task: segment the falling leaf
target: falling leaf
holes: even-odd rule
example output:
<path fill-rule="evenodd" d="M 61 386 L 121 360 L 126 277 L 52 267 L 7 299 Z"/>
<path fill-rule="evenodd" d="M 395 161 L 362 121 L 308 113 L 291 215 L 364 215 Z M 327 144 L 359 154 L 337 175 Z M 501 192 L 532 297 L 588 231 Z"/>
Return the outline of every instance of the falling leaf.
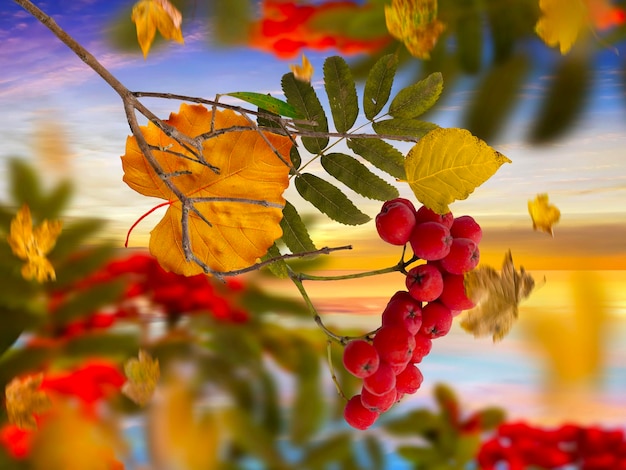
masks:
<path fill-rule="evenodd" d="M 56 276 L 53 266 L 46 257 L 54 246 L 62 228 L 62 221 L 43 221 L 38 227 L 34 228 L 29 207 L 24 205 L 11 222 L 9 234 L 7 238 L 10 247 L 15 255 L 26 262 L 21 271 L 23 278 L 27 280 L 36 280 L 41 283 L 48 281 L 55 280 Z"/>
<path fill-rule="evenodd" d="M 561 54 L 567 54 L 582 33 L 595 28 L 602 30 L 623 23 L 625 19 L 624 11 L 611 5 L 609 0 L 539 0 L 539 4 L 542 14 L 536 25 L 535 30 L 541 39 L 550 47 L 559 47 Z"/>
<path fill-rule="evenodd" d="M 551 234 L 553 237 L 553 225 L 559 221 L 560 217 L 560 210 L 555 206 L 549 203 L 547 194 L 538 194 L 534 200 L 528 202 L 528 210 L 533 222 L 533 229 L 542 231 Z"/>
<path fill-rule="evenodd" d="M 285 199 L 281 196 L 288 184 L 289 168 L 286 163 L 292 143 L 288 137 L 251 130 L 226 132 L 202 141 L 203 154 L 207 162 L 219 169 L 219 175 L 206 165 L 199 163 L 196 156 L 166 135 L 150 122 L 142 131 L 148 142 L 157 149 L 153 154 L 165 173 L 178 175 L 170 180 L 188 197 L 203 198 L 202 202 L 193 203 L 198 213 L 191 211 L 187 218 L 189 239 L 194 255 L 213 270 L 223 272 L 248 267 L 266 253 L 267 249 L 283 234 L 280 225 Z M 151 232 L 149 248 L 164 269 L 188 276 L 202 273 L 203 269 L 195 262 L 186 260 L 182 245 L 182 204 L 177 197 L 156 174 L 139 149 L 134 136 L 127 139 L 126 152 L 122 159 L 125 182 L 133 189 L 144 195 L 162 198 L 171 203 L 164 217 Z M 172 113 L 167 123 L 192 138 L 211 131 L 212 120 L 216 130 L 236 126 L 251 126 L 246 118 L 231 111 L 216 112 L 215 116 L 203 106 L 182 104 L 178 114 Z M 281 156 L 286 156 L 283 162 L 274 152 L 268 141 Z"/>
<path fill-rule="evenodd" d="M 426 206 L 439 214 L 444 214 L 450 211 L 448 205 L 456 200 L 466 199 L 477 187 L 489 179 L 503 163 L 511 163 L 509 159 L 492 148 L 466 130 L 453 128 L 438 128 L 431 131 L 425 136 L 408 152 L 405 163 L 407 181 L 419 201 Z"/>
<path fill-rule="evenodd" d="M 165 39 L 184 43 L 181 29 L 182 17 L 181 13 L 167 0 L 140 0 L 134 5 L 131 16 L 132 21 L 136 24 L 138 42 L 146 59 L 155 36 L 157 28 Z"/>
<path fill-rule="evenodd" d="M 529 296 L 535 285 L 533 277 L 525 272 L 523 266 L 518 273 L 514 267 L 511 252 L 507 251 L 500 274 L 490 266 L 483 266 L 475 269 L 465 274 L 465 286 L 467 295 L 477 306 L 467 312 L 461 324 L 464 329 L 478 337 L 492 334 L 494 342 L 501 340 L 510 330 L 518 315 L 518 304 Z"/>
<path fill-rule="evenodd" d="M 49 398 L 45 392 L 39 389 L 43 379 L 43 374 L 26 376 L 25 378 L 15 378 L 7 385 L 5 390 L 7 414 L 9 422 L 24 430 L 32 430 L 37 429 L 37 423 L 34 415 L 40 414 L 48 410 L 51 405 Z"/>
<path fill-rule="evenodd" d="M 138 359 L 132 358 L 125 363 L 124 369 L 128 380 L 122 387 L 122 392 L 134 402 L 142 406 L 149 402 L 153 394 L 160 376 L 160 369 L 158 360 L 152 359 L 150 355 L 141 349 L 138 355 Z"/>
<path fill-rule="evenodd" d="M 421 59 L 430 59 L 430 53 L 435 46 L 440 35 L 445 29 L 445 25 L 437 19 L 438 9 L 437 0 L 392 0 L 391 5 L 385 5 L 385 16 L 387 28 L 390 34 L 397 39 L 403 42 L 413 57 Z"/>
<path fill-rule="evenodd" d="M 295 77 L 298 80 L 310 83 L 314 72 L 314 68 L 308 58 L 302 53 L 302 66 L 295 64 L 289 66 Z"/>

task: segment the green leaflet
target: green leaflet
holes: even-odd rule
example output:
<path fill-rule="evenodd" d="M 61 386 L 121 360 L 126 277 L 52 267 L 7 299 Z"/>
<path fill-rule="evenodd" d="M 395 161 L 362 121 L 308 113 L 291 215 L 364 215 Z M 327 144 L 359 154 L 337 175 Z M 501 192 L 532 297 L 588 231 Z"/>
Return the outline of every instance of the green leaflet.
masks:
<path fill-rule="evenodd" d="M 137 352 L 140 346 L 139 336 L 135 333 L 93 333 L 83 336 L 77 336 L 68 341 L 63 352 L 68 356 L 73 358 L 84 357 L 95 357 L 118 356 L 128 357 Z"/>
<path fill-rule="evenodd" d="M 367 119 L 372 120 L 383 109 L 389 98 L 398 64 L 398 59 L 396 54 L 389 54 L 380 58 L 371 69 L 367 77 L 364 90 L 363 101 L 364 112 Z"/>
<path fill-rule="evenodd" d="M 290 152 L 290 159 L 294 168 L 295 169 L 290 169 L 290 174 L 296 174 L 296 171 L 293 171 L 300 168 L 301 164 L 301 157 L 297 148 L 296 145 L 292 145 Z"/>
<path fill-rule="evenodd" d="M 433 106 L 440 96 L 443 89 L 443 78 L 440 72 L 434 72 L 424 79 L 400 90 L 391 102 L 389 109 L 389 114 L 395 118 L 399 118 L 414 119 L 421 115 Z"/>
<path fill-rule="evenodd" d="M 324 440 L 320 442 L 315 442 L 307 448 L 304 455 L 299 463 L 298 468 L 326 468 L 330 464 L 340 462 L 349 456 L 352 446 L 353 437 L 348 433 L 342 433 L 329 436 Z"/>
<path fill-rule="evenodd" d="M 472 74 L 476 73 L 480 70 L 481 66 L 483 46 L 483 20 L 480 9 L 482 8 L 480 0 L 456 0 L 457 6 L 459 13 L 456 18 L 457 51 L 458 59 L 462 69 L 467 73 Z"/>
<path fill-rule="evenodd" d="M 371 435 L 366 435 L 364 439 L 365 448 L 368 454 L 367 461 L 371 463 L 371 470 L 383 470 L 385 467 L 385 450 L 381 441 L 378 439 Z"/>
<path fill-rule="evenodd" d="M 124 283 L 115 281 L 102 284 L 98 284 L 78 292 L 68 300 L 60 305 L 50 320 L 55 326 L 64 325 L 76 319 L 90 315 L 101 307 L 112 304 L 118 300 L 124 289 Z"/>
<path fill-rule="evenodd" d="M 439 127 L 434 123 L 412 119 L 397 118 L 393 118 L 375 122 L 372 124 L 373 128 L 377 134 L 398 136 L 413 137 L 417 139 L 421 138 L 429 132 Z"/>
<path fill-rule="evenodd" d="M 316 176 L 309 173 L 305 173 L 295 177 L 295 186 L 299 194 L 323 213 L 332 219 L 347 225 L 360 225 L 368 222 L 371 218 L 367 215 L 363 213 L 335 186 Z"/>
<path fill-rule="evenodd" d="M 308 83 L 297 80 L 292 73 L 283 75 L 281 83 L 283 91 L 287 99 L 287 102 L 295 108 L 300 118 L 317 123 L 315 125 L 307 124 L 297 124 L 296 127 L 302 130 L 314 131 L 327 133 L 329 131 L 327 118 L 320 102 L 313 87 Z M 302 137 L 303 146 L 310 152 L 316 154 L 320 153 L 325 149 L 329 142 L 329 137 Z"/>
<path fill-rule="evenodd" d="M 331 153 L 322 155 L 321 160 L 321 164 L 326 171 L 331 175 L 354 191 L 368 198 L 383 201 L 395 198 L 399 196 L 398 190 L 384 180 L 373 173 L 365 166 L 354 158 L 348 155 L 340 153 Z"/>
<path fill-rule="evenodd" d="M 353 126 L 357 118 L 358 112 L 358 99 L 354 80 L 349 67 L 343 58 L 337 56 L 333 56 L 326 59 L 323 66 L 324 78 L 324 84 L 328 97 L 333 120 L 336 130 L 340 133 L 345 133 Z"/>
<path fill-rule="evenodd" d="M 320 362 L 316 349 L 309 342 L 300 340 L 294 353 L 298 356 L 298 367 L 296 372 L 297 382 L 295 383 L 296 389 L 292 412 L 291 413 L 290 430 L 291 440 L 297 444 L 303 444 L 310 441 L 323 424 L 325 413 L 325 400 L 322 392 Z"/>
<path fill-rule="evenodd" d="M 216 0 L 213 4 L 214 12 L 211 16 L 213 29 L 215 38 L 220 45 L 241 45 L 242 39 L 247 37 L 248 33 L 248 25 L 250 24 L 252 13 L 252 8 L 250 2 L 246 0 Z"/>
<path fill-rule="evenodd" d="M 293 106 L 268 94 L 265 94 L 253 92 L 231 92 L 224 95 L 232 96 L 259 107 L 261 111 L 265 111 L 279 115 L 294 118 L 299 117 L 298 112 Z"/>
<path fill-rule="evenodd" d="M 406 175 L 404 165 L 404 157 L 400 151 L 385 141 L 376 139 L 348 139 L 347 146 L 356 153 L 376 167 L 396 178 L 402 180 L 406 180 Z"/>
<path fill-rule="evenodd" d="M 283 217 L 280 223 L 281 228 L 283 232 L 282 239 L 289 250 L 293 253 L 299 253 L 317 250 L 310 237 L 305 225 L 299 215 L 295 207 L 286 200 L 283 210 Z"/>
<path fill-rule="evenodd" d="M 280 279 L 284 279 L 288 277 L 288 271 L 286 263 L 284 259 L 282 259 L 267 265 L 267 269 L 275 276 Z M 268 250 L 264 256 L 262 257 L 262 261 L 267 261 L 267 260 L 281 256 L 281 254 L 278 248 L 275 243 L 268 249 Z"/>

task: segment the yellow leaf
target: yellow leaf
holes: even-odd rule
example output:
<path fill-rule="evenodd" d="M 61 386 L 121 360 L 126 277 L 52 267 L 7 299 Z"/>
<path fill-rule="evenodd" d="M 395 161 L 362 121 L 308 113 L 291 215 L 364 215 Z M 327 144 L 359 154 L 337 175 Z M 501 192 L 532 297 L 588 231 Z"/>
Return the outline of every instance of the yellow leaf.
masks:
<path fill-rule="evenodd" d="M 534 278 L 521 267 L 518 273 L 514 267 L 511 252 L 507 251 L 500 274 L 490 266 L 482 266 L 466 273 L 464 281 L 467 296 L 475 303 L 476 307 L 467 311 L 460 325 L 467 331 L 478 337 L 488 335 L 492 335 L 494 342 L 501 340 L 510 330 L 518 316 L 518 304 L 530 295 L 535 285 Z"/>
<path fill-rule="evenodd" d="M 32 219 L 29 207 L 25 204 L 11 222 L 9 234 L 7 238 L 8 243 L 15 255 L 26 262 L 21 271 L 23 277 L 27 280 L 36 280 L 40 283 L 56 279 L 54 268 L 46 256 L 54 246 L 62 228 L 62 222 L 45 220 L 37 227 L 33 229 Z"/>
<path fill-rule="evenodd" d="M 38 374 L 21 379 L 17 378 L 13 379 L 6 387 L 5 392 L 7 413 L 9 422 L 25 430 L 32 430 L 37 429 L 37 424 L 34 416 L 42 413 L 48 410 L 51 405 L 49 398 L 45 392 L 39 389 L 43 379 L 43 374 Z"/>
<path fill-rule="evenodd" d="M 181 13 L 167 0 L 140 0 L 134 5 L 131 16 L 132 21 L 136 24 L 138 42 L 146 59 L 155 36 L 157 29 L 166 40 L 172 40 L 182 43 L 184 42 L 181 29 L 182 19 Z"/>
<path fill-rule="evenodd" d="M 534 200 L 528 202 L 528 210 L 533 222 L 533 229 L 543 231 L 552 235 L 553 237 L 553 225 L 559 221 L 560 217 L 560 210 L 555 206 L 548 203 L 548 194 L 538 194 Z"/>
<path fill-rule="evenodd" d="M 453 128 L 437 128 L 426 135 L 408 152 L 405 162 L 407 181 L 419 201 L 438 214 L 444 214 L 450 211 L 448 205 L 456 200 L 466 199 L 477 187 L 489 179 L 503 163 L 511 163 L 509 159 L 492 148 L 466 130 Z"/>
<path fill-rule="evenodd" d="M 284 203 L 283 192 L 288 185 L 289 167 L 271 149 L 268 142 L 287 160 L 292 143 L 288 137 L 253 130 L 227 132 L 202 141 L 203 154 L 207 162 L 219 168 L 219 175 L 206 165 L 197 162 L 197 158 L 151 123 L 141 129 L 148 142 L 164 151 L 153 151 L 154 155 L 165 172 L 179 175 L 171 179 L 186 196 L 204 199 L 193 204 L 200 214 L 190 211 L 187 217 L 192 253 L 213 270 L 223 272 L 248 267 L 265 254 L 274 241 L 282 236 L 280 225 Z M 164 217 L 151 233 L 149 247 L 151 252 L 166 270 L 189 276 L 202 273 L 202 268 L 192 261 L 186 261 L 182 245 L 182 204 L 172 192 L 155 173 L 139 149 L 135 137 L 128 137 L 126 153 L 122 158 L 125 182 L 133 189 L 147 196 L 158 197 L 172 202 Z M 188 136 L 194 137 L 211 132 L 212 112 L 199 105 L 182 104 L 178 114 L 172 113 L 167 122 Z M 228 110 L 214 114 L 215 130 L 234 126 L 251 126 L 243 116 Z"/>
<path fill-rule="evenodd" d="M 139 350 L 138 359 L 133 358 L 126 362 L 124 368 L 126 376 L 128 380 L 122 387 L 122 392 L 134 402 L 142 406 L 149 402 L 156 388 L 160 375 L 160 369 L 158 360 L 153 360 L 149 354 L 142 350 Z"/>
<path fill-rule="evenodd" d="M 437 19 L 438 9 L 437 0 L 392 0 L 391 5 L 385 5 L 385 16 L 387 29 L 392 36 L 403 42 L 412 56 L 422 59 L 430 59 L 430 53 L 434 47 L 440 35 L 445 29 L 445 25 Z"/>
<path fill-rule="evenodd" d="M 295 64 L 289 65 L 290 69 L 293 73 L 296 79 L 304 82 L 310 83 L 312 77 L 314 72 L 314 68 L 306 56 L 302 53 L 302 66 Z"/>

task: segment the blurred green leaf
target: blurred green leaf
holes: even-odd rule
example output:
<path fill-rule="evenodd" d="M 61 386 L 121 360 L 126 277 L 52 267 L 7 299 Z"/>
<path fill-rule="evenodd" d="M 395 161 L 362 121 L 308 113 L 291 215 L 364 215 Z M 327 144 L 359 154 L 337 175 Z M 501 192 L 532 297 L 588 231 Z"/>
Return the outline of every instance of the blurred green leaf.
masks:
<path fill-rule="evenodd" d="M 57 252 L 50 257 L 55 261 L 56 275 L 56 281 L 52 287 L 56 289 L 70 286 L 74 283 L 82 280 L 94 273 L 112 259 L 116 248 L 111 244 L 102 244 L 82 249 L 78 248 L 69 256 L 57 262 Z"/>
<path fill-rule="evenodd" d="M 440 127 L 433 123 L 414 119 L 394 118 L 374 122 L 372 125 L 376 133 L 380 135 L 387 135 L 409 137 L 413 137 L 417 139 L 422 137 L 432 130 Z"/>
<path fill-rule="evenodd" d="M 371 218 L 359 210 L 337 187 L 318 177 L 309 173 L 303 173 L 295 178 L 295 185 L 298 192 L 303 198 L 311 203 L 319 210 L 335 221 L 348 225 L 359 225 L 368 222 Z"/>
<path fill-rule="evenodd" d="M 512 57 L 507 61 L 490 68 L 479 84 L 477 92 L 464 113 L 464 127 L 481 139 L 488 141 L 495 138 L 506 122 L 506 118 L 510 115 L 520 93 L 520 89 L 522 85 L 530 64 L 526 56 L 520 55 Z"/>
<path fill-rule="evenodd" d="M 224 95 L 232 96 L 259 107 L 266 111 L 280 116 L 284 116 L 294 118 L 298 117 L 298 112 L 290 104 L 283 101 L 268 94 L 252 92 L 232 92 L 230 93 L 225 93 Z"/>
<path fill-rule="evenodd" d="M 314 89 L 310 84 L 296 79 L 293 73 L 283 75 L 281 83 L 283 91 L 287 99 L 287 102 L 295 108 L 301 118 L 316 124 L 296 124 L 297 129 L 327 133 L 329 129 L 327 119 L 324 110 Z M 329 142 L 329 137 L 303 137 L 302 142 L 305 148 L 310 152 L 316 154 L 320 153 L 325 149 Z"/>
<path fill-rule="evenodd" d="M 565 132 L 570 129 L 580 115 L 586 103 L 591 86 L 592 69 L 586 57 L 574 54 L 569 54 L 562 58 L 555 71 L 546 95 L 534 120 L 529 135 L 529 140 L 534 143 L 544 143 L 559 137 Z"/>
<path fill-rule="evenodd" d="M 16 158 L 12 158 L 8 163 L 9 169 L 10 195 L 18 210 L 24 203 L 29 206 L 35 223 L 39 222 L 46 217 L 42 210 L 42 204 L 44 197 L 42 190 L 42 184 L 40 179 L 33 167 L 23 160 Z"/>
<path fill-rule="evenodd" d="M 392 199 L 399 196 L 398 190 L 384 180 L 373 173 L 366 167 L 354 158 L 348 155 L 340 153 L 331 153 L 322 155 L 321 160 L 321 164 L 326 171 L 335 178 L 357 193 L 370 199 L 384 201 Z"/>
<path fill-rule="evenodd" d="M 441 462 L 441 457 L 435 449 L 427 447 L 410 446 L 406 445 L 401 445 L 396 450 L 399 455 L 405 459 L 414 462 L 419 469 L 428 469 L 435 468 L 434 465 Z"/>
<path fill-rule="evenodd" d="M 279 434 L 282 428 L 281 415 L 281 407 L 279 393 L 276 379 L 269 372 L 262 370 L 259 375 L 259 385 L 261 389 L 262 402 L 261 411 L 261 424 L 268 432 L 275 436 Z"/>
<path fill-rule="evenodd" d="M 298 464 L 300 468 L 327 468 L 328 464 L 340 462 L 350 454 L 352 441 L 352 436 L 348 433 L 333 434 L 321 441 L 316 442 L 307 448 L 301 460 Z"/>
<path fill-rule="evenodd" d="M 456 26 L 457 46 L 457 54 L 462 69 L 467 73 L 473 74 L 479 71 L 481 67 L 483 42 L 483 21 L 481 17 L 481 6 L 479 0 L 456 0 L 458 11 Z"/>
<path fill-rule="evenodd" d="M 283 217 L 280 223 L 281 228 L 283 232 L 282 239 L 289 250 L 293 253 L 299 253 L 313 251 L 317 249 L 311 239 L 307 229 L 296 209 L 292 204 L 286 201 L 283 210 Z"/>
<path fill-rule="evenodd" d="M 424 435 L 431 431 L 439 428 L 440 419 L 435 413 L 427 409 L 413 410 L 402 416 L 385 422 L 384 426 L 386 431 L 395 436 L 407 436 Z"/>
<path fill-rule="evenodd" d="M 366 80 L 363 98 L 363 107 L 367 119 L 372 120 L 383 108 L 389 99 L 398 64 L 398 58 L 396 54 L 388 54 L 379 59 L 370 70 Z"/>
<path fill-rule="evenodd" d="M 51 190 L 41 202 L 41 208 L 42 214 L 45 214 L 45 218 L 49 220 L 53 219 L 57 219 L 61 217 L 63 213 L 67 208 L 68 204 L 72 197 L 74 188 L 72 183 L 68 181 L 62 181 Z"/>
<path fill-rule="evenodd" d="M 440 72 L 436 72 L 429 75 L 428 77 L 400 90 L 396 95 L 392 101 L 389 108 L 389 113 L 392 117 L 404 119 L 414 119 L 420 116 L 434 105 L 440 96 L 443 89 L 443 78 Z"/>
<path fill-rule="evenodd" d="M 125 287 L 122 281 L 114 281 L 101 284 L 97 284 L 75 292 L 70 296 L 58 307 L 50 318 L 53 323 L 58 326 L 64 325 L 72 321 L 92 314 L 98 311 L 102 307 L 113 304 L 119 299 Z"/>
<path fill-rule="evenodd" d="M 492 39 L 490 42 L 493 49 L 494 63 L 497 64 L 508 60 L 511 56 L 518 41 L 531 34 L 534 35 L 534 28 L 538 19 L 538 3 L 531 0 L 516 1 L 508 0 L 504 1 L 500 0 L 486 0 L 485 5 L 489 27 Z"/>
<path fill-rule="evenodd" d="M 73 221 L 64 221 L 63 229 L 61 232 L 53 249 L 50 253 L 50 258 L 57 262 L 75 254 L 78 248 L 88 244 L 92 239 L 105 225 L 105 221 L 100 219 L 94 219 L 83 218 Z"/>
<path fill-rule="evenodd" d="M 248 32 L 251 16 L 251 3 L 247 0 L 215 0 L 212 4 L 214 8 L 214 15 L 212 23 L 215 39 L 219 45 L 241 45 L 246 44 L 249 31 Z"/>
<path fill-rule="evenodd" d="M 297 316 L 308 316 L 310 312 L 304 303 L 301 299 L 284 296 L 280 296 L 275 293 L 268 293 L 251 285 L 238 297 L 238 303 L 253 315 L 259 315 L 264 313 L 281 314 Z"/>
<path fill-rule="evenodd" d="M 401 152 L 391 145 L 384 141 L 377 139 L 348 139 L 347 146 L 356 153 L 376 167 L 398 179 L 405 180 L 406 176 L 404 165 L 404 157 Z"/>
<path fill-rule="evenodd" d="M 385 463 L 385 450 L 381 441 L 377 438 L 372 435 L 366 435 L 364 439 L 364 445 L 367 452 L 367 459 L 365 460 L 371 464 L 367 467 L 373 470 L 382 470 L 386 468 Z"/>
<path fill-rule="evenodd" d="M 7 308 L 0 305 L 0 334 L 0 357 L 12 346 L 24 330 L 30 324 L 34 323 L 34 320 L 28 312 L 23 309 L 16 310 Z"/>
<path fill-rule="evenodd" d="M 14 378 L 29 372 L 35 371 L 39 369 L 46 363 L 54 358 L 58 352 L 58 347 L 46 345 L 42 346 L 23 348 L 13 348 L 5 352 L 0 358 L 0 390 L 4 390 L 7 384 Z"/>
<path fill-rule="evenodd" d="M 481 410 L 477 413 L 480 426 L 483 431 L 490 430 L 494 429 L 505 421 L 506 417 L 506 413 L 503 409 L 496 407 L 489 407 Z"/>
<path fill-rule="evenodd" d="M 324 397 L 320 379 L 320 360 L 319 356 L 313 347 L 305 341 L 296 341 L 296 352 L 298 356 L 299 364 L 296 372 L 295 397 L 291 414 L 291 424 L 290 431 L 291 439 L 294 443 L 302 444 L 310 440 L 321 427 L 324 421 L 325 409 Z"/>
<path fill-rule="evenodd" d="M 139 338 L 137 333 L 118 333 L 110 331 L 93 331 L 95 332 L 84 333 L 69 340 L 63 348 L 63 352 L 67 355 L 73 358 L 80 357 L 86 357 L 101 356 L 126 358 L 136 353 L 139 348 Z"/>
<path fill-rule="evenodd" d="M 326 59 L 323 66 L 324 78 L 324 84 L 329 101 L 331 112 L 336 130 L 341 133 L 346 133 L 354 124 L 358 115 L 358 100 L 355 83 L 348 65 L 344 59 L 338 56 L 333 56 Z"/>

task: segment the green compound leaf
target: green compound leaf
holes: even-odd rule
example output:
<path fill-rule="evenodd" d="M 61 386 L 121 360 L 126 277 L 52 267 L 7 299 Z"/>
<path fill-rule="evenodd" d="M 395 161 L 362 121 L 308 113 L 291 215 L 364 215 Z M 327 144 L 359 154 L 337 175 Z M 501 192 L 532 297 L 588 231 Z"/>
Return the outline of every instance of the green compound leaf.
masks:
<path fill-rule="evenodd" d="M 293 171 L 300 168 L 301 164 L 301 157 L 297 148 L 296 145 L 292 145 L 290 152 L 290 160 L 294 168 L 290 170 L 290 174 L 296 174 L 296 171 Z"/>
<path fill-rule="evenodd" d="M 295 108 L 300 118 L 317 123 L 315 125 L 307 124 L 296 124 L 297 129 L 327 133 L 329 129 L 326 115 L 313 87 L 308 83 L 296 79 L 293 73 L 283 75 L 281 83 L 283 91 L 287 99 L 287 102 Z M 302 137 L 303 146 L 310 152 L 315 154 L 319 154 L 325 149 L 329 142 L 329 137 Z"/>
<path fill-rule="evenodd" d="M 348 225 L 360 225 L 368 222 L 371 218 L 367 215 L 361 212 L 338 188 L 324 180 L 314 175 L 308 173 L 304 173 L 295 178 L 295 186 L 299 194 L 306 200 L 312 204 L 319 210 L 335 221 Z"/>
<path fill-rule="evenodd" d="M 398 64 L 398 58 L 396 54 L 389 54 L 380 58 L 371 69 L 367 77 L 364 90 L 363 101 L 363 106 L 366 118 L 372 120 L 383 108 L 389 99 Z"/>
<path fill-rule="evenodd" d="M 417 139 L 421 138 L 434 129 L 439 128 L 436 124 L 424 121 L 402 118 L 393 118 L 374 122 L 372 125 L 376 133 L 380 135 L 388 135 L 408 137 L 413 137 Z"/>
<path fill-rule="evenodd" d="M 402 180 L 406 180 L 406 175 L 404 167 L 404 157 L 400 151 L 385 141 L 376 139 L 348 139 L 347 146 L 356 153 L 376 167 L 396 178 Z"/>
<path fill-rule="evenodd" d="M 282 239 L 289 250 L 293 253 L 299 253 L 317 250 L 311 239 L 306 227 L 295 207 L 286 200 L 283 210 L 283 217 L 280 223 L 281 228 L 283 232 Z"/>
<path fill-rule="evenodd" d="M 325 88 L 328 96 L 331 111 L 336 130 L 341 133 L 347 132 L 354 124 L 358 115 L 358 100 L 355 83 L 348 65 L 342 57 L 334 56 L 326 59 L 323 66 Z"/>
<path fill-rule="evenodd" d="M 235 97 L 249 103 L 257 106 L 263 110 L 280 116 L 284 116 L 294 118 L 298 118 L 298 111 L 291 105 L 268 94 L 265 94 L 253 92 L 232 92 L 224 94 L 226 95 Z"/>
<path fill-rule="evenodd" d="M 288 268 L 285 260 L 281 259 L 274 262 L 266 266 L 269 271 L 275 276 L 280 279 L 286 279 L 288 276 Z M 274 243 L 260 260 L 264 261 L 281 256 L 280 250 L 278 248 L 275 243 Z"/>
<path fill-rule="evenodd" d="M 441 73 L 435 72 L 424 79 L 399 91 L 391 103 L 389 109 L 389 113 L 392 117 L 397 118 L 414 119 L 421 115 L 434 105 L 443 91 L 443 78 Z"/>
<path fill-rule="evenodd" d="M 407 180 L 416 197 L 420 202 L 439 214 L 449 213 L 449 204 L 456 200 L 466 199 L 477 187 L 489 179 L 503 163 L 511 163 L 509 159 L 492 148 L 466 130 L 453 128 L 440 128 L 434 130 L 424 137 L 408 152 L 405 163 Z"/>
<path fill-rule="evenodd" d="M 340 153 L 329 153 L 321 156 L 321 166 L 331 175 L 354 191 L 370 199 L 385 201 L 395 198 L 399 196 L 398 190 L 384 180 L 373 173 L 365 166 L 354 158 L 348 155 Z"/>

